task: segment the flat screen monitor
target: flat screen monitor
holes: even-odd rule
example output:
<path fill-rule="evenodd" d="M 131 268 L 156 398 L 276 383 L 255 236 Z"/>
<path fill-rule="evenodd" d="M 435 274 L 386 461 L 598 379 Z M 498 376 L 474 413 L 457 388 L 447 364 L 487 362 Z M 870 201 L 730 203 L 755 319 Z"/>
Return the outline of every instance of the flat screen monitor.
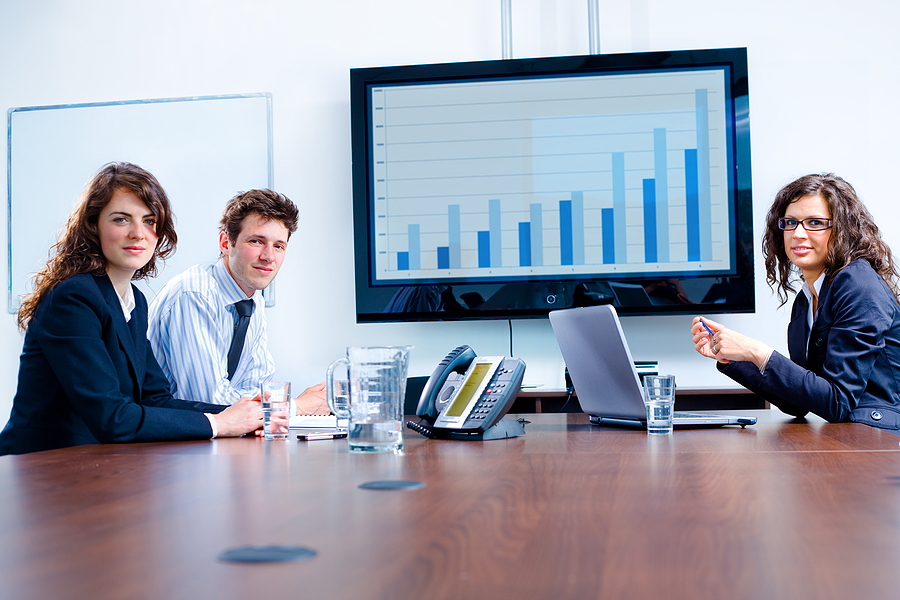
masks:
<path fill-rule="evenodd" d="M 753 312 L 755 305 L 754 289 L 747 56 L 745 48 L 733 48 L 450 63 L 351 69 L 350 75 L 356 304 L 358 322 L 534 318 L 560 308 L 610 303 L 623 315 Z"/>

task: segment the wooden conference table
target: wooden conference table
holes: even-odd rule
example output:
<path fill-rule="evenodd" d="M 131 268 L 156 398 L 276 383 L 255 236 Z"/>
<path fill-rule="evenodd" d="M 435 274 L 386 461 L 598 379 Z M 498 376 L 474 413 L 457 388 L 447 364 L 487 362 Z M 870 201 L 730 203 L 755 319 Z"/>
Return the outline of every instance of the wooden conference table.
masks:
<path fill-rule="evenodd" d="M 345 441 L 271 442 L 246 437 L 205 442 L 87 446 L 0 459 L 0 598 L 331 598 L 350 599 L 587 598 L 798 599 L 898 597 L 900 590 L 900 437 L 859 424 L 795 423 L 781 413 L 759 410 L 760 424 L 746 429 L 678 430 L 671 436 L 650 437 L 645 432 L 589 426 L 585 415 L 528 415 L 525 437 L 487 442 L 434 441 L 407 430 L 403 455 L 349 455 Z M 319 553 L 308 561 L 271 564 L 236 564 L 216 560 L 221 552 L 232 547 L 275 544 L 302 545 Z M 374 480 L 416 480 L 428 485 L 421 490 L 371 491 L 357 486 Z"/>

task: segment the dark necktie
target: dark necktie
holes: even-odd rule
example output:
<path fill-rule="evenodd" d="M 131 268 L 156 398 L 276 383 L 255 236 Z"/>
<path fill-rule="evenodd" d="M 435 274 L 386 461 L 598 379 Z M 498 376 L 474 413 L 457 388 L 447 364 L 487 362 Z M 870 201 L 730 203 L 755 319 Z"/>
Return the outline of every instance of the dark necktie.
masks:
<path fill-rule="evenodd" d="M 250 320 L 254 307 L 254 302 L 250 299 L 239 301 L 234 304 L 238 317 L 228 355 L 228 372 L 227 377 L 230 381 L 239 363 L 246 335 Z"/>

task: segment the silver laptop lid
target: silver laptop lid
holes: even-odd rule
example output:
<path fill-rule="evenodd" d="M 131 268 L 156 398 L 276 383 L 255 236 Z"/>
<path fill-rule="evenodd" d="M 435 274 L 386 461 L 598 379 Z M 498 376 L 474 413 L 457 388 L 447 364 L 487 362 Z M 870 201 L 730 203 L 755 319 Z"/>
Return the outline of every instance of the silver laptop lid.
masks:
<path fill-rule="evenodd" d="M 549 313 L 550 322 L 570 375 L 583 411 L 593 416 L 642 421 L 645 417 L 640 381 L 635 368 L 633 359 L 615 310 L 610 304 L 589 307 L 557 310 Z"/>

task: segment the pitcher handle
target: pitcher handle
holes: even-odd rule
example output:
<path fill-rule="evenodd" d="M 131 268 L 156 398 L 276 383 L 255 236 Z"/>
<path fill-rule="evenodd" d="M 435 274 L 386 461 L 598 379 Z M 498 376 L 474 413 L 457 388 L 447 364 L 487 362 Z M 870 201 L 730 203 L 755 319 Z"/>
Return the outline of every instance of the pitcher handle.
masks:
<path fill-rule="evenodd" d="M 326 400 L 331 411 L 336 417 L 339 422 L 349 420 L 349 406 L 343 402 L 339 403 L 336 401 L 334 391 L 334 372 L 337 366 L 343 364 L 347 365 L 349 370 L 349 359 L 346 357 L 341 357 L 330 364 L 326 371 L 326 375 L 325 379 L 326 385 Z"/>

